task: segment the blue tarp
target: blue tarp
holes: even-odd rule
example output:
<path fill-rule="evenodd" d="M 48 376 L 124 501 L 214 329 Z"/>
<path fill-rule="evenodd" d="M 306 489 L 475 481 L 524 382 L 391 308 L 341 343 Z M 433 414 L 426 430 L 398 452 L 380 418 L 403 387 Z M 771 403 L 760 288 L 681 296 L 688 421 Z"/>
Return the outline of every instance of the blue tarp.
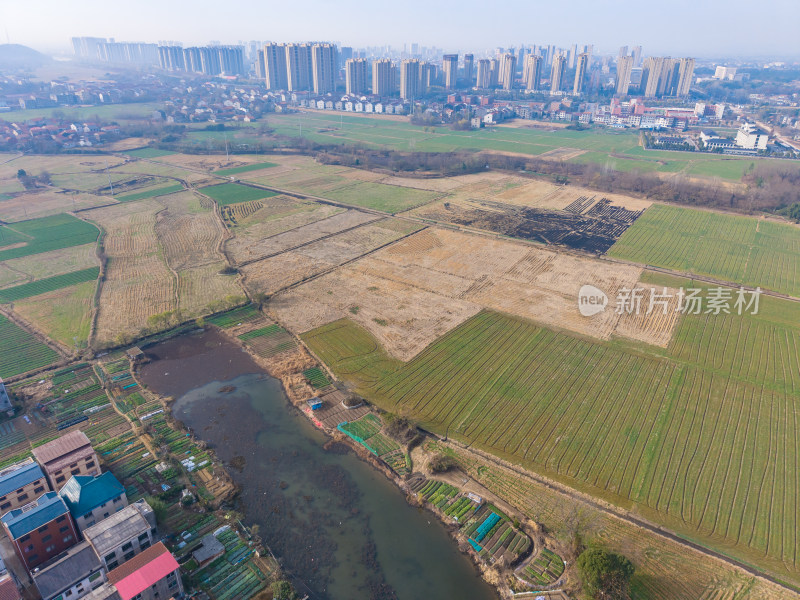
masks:
<path fill-rule="evenodd" d="M 473 539 L 469 538 L 468 541 L 473 548 L 476 552 L 480 552 L 483 548 L 476 542 Z"/>
<path fill-rule="evenodd" d="M 478 528 L 475 537 L 476 541 L 481 541 L 490 530 L 496 525 L 500 518 L 496 513 L 492 512 L 483 522 Z"/>

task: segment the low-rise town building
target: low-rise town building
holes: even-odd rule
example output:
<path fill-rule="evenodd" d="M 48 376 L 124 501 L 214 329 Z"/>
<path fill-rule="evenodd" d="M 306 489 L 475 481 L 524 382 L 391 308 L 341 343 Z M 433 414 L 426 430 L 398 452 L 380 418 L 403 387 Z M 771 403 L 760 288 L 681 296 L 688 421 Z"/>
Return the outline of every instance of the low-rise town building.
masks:
<path fill-rule="evenodd" d="M 72 476 L 82 475 L 94 477 L 100 473 L 99 460 L 88 438 L 82 431 L 76 430 L 62 436 L 43 445 L 33 449 L 33 455 L 43 468 L 53 490 L 59 491 Z"/>
<path fill-rule="evenodd" d="M 32 574 L 33 580 L 43 600 L 76 600 L 85 596 L 88 592 L 101 586 L 106 580 L 106 570 L 90 545 L 84 541 L 73 546 L 37 570 Z"/>
<path fill-rule="evenodd" d="M 84 538 L 94 549 L 107 569 L 111 571 L 153 545 L 156 541 L 155 515 L 151 507 L 143 499 L 126 507 L 83 531 Z"/>
<path fill-rule="evenodd" d="M 70 515 L 69 510 L 63 499 L 56 492 L 48 492 L 32 503 L 21 508 L 13 510 L 0 517 L 5 531 L 14 548 L 15 552 L 27 570 L 31 571 L 77 543 L 79 535 Z"/>
<path fill-rule="evenodd" d="M 126 507 L 128 503 L 124 487 L 110 471 L 96 477 L 79 475 L 71 478 L 59 493 L 68 507 L 79 530 L 81 531 L 98 523 Z"/>
<path fill-rule="evenodd" d="M 0 470 L 0 514 L 19 508 L 37 499 L 46 492 L 50 490 L 46 477 L 40 466 L 31 459 L 28 459 Z"/>

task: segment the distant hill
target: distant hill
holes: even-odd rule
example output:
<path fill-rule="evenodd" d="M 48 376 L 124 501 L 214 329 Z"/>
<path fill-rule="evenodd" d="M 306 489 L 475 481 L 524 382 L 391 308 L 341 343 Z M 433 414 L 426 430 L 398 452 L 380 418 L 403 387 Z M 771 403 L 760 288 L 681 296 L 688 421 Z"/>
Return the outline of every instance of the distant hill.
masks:
<path fill-rule="evenodd" d="M 0 44 L 0 70 L 4 69 L 33 68 L 38 67 L 53 60 L 50 57 L 46 56 L 31 48 L 17 44 Z"/>

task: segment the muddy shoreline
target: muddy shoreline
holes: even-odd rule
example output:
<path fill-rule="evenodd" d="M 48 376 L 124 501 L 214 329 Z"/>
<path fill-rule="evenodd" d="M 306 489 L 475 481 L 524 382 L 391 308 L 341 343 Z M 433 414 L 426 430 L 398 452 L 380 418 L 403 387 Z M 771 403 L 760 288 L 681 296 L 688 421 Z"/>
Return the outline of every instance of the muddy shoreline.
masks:
<path fill-rule="evenodd" d="M 317 425 L 300 403 L 308 396 L 307 390 L 297 389 L 296 380 L 288 370 L 282 368 L 282 362 L 262 358 L 254 354 L 237 338 L 225 331 L 212 327 L 207 327 L 205 332 L 210 332 L 210 338 L 216 346 L 208 349 L 198 361 L 215 381 L 228 381 L 231 377 L 248 372 L 252 375 L 252 367 L 239 368 L 217 361 L 215 365 L 209 365 L 211 354 L 217 349 L 241 351 L 266 374 L 279 382 L 284 396 L 295 410 L 289 411 L 297 417 L 303 414 L 303 419 L 312 429 L 321 433 L 327 440 L 324 444 L 325 451 L 335 454 L 348 453 L 369 464 L 373 471 L 377 471 L 403 492 L 403 501 L 406 505 L 417 509 L 426 508 L 425 514 L 435 516 L 437 521 L 443 525 L 449 539 L 448 544 L 456 543 L 452 550 L 468 557 L 474 573 L 488 583 L 502 597 L 508 597 L 508 591 L 496 585 L 498 580 L 490 581 L 485 576 L 485 565 L 459 545 L 456 539 L 458 530 L 416 499 L 403 480 L 365 449 L 343 434 Z M 173 422 L 196 438 L 207 443 L 214 458 L 235 482 L 248 457 L 227 456 L 232 452 L 205 439 L 203 432 L 189 426 L 173 414 L 173 405 L 182 390 L 180 385 L 171 385 L 168 381 L 172 363 L 159 357 L 158 347 L 148 346 L 144 351 L 154 356 L 161 372 L 159 388 L 163 387 L 170 394 L 158 394 L 169 409 Z M 371 574 L 366 583 L 366 597 L 391 599 L 398 597 L 389 584 L 375 556 L 375 543 L 368 541 L 362 549 L 359 562 L 370 566 Z M 247 488 L 252 486 L 237 483 L 236 500 L 240 510 L 245 513 L 247 522 L 266 523 L 263 511 L 258 515 L 253 515 L 246 509 L 244 500 L 257 491 L 265 494 L 273 492 Z M 313 532 L 309 529 L 304 529 L 304 537 L 309 536 L 309 545 L 330 559 L 335 567 L 338 558 L 335 548 L 326 546 L 324 536 L 312 537 Z M 323 584 L 327 573 L 305 569 L 304 573 L 291 573 L 300 582 Z M 237 394 L 235 386 L 224 386 L 213 391 L 220 394 L 220 402 L 224 403 L 230 398 L 235 401 Z M 264 539 L 263 543 L 267 550 L 279 559 L 287 554 L 287 548 L 276 545 Z M 325 487 L 341 487 L 336 474 L 329 471 L 320 483 Z M 331 518 L 324 510 L 313 515 L 321 522 Z M 362 525 L 363 532 L 370 540 L 372 533 L 368 522 Z M 284 491 L 292 485 L 281 480 L 280 489 Z M 147 388 L 152 392 L 153 379 L 148 376 Z M 179 351 L 174 360 L 182 360 L 186 357 Z M 282 509 L 291 515 L 291 507 L 287 505 Z M 137 380 L 142 381 L 141 374 L 137 368 Z M 154 368 L 149 368 L 149 375 L 154 375 Z M 353 504 L 349 499 L 342 506 Z"/>

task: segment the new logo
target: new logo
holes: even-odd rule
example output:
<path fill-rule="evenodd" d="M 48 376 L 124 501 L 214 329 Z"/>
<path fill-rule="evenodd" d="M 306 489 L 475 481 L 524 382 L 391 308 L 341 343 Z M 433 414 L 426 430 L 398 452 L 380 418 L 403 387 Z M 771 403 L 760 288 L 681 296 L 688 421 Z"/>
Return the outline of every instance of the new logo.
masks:
<path fill-rule="evenodd" d="M 587 284 L 580 287 L 578 298 L 578 307 L 581 315 L 588 317 L 593 316 L 604 311 L 608 303 L 608 297 L 603 291 L 592 285 Z"/>

